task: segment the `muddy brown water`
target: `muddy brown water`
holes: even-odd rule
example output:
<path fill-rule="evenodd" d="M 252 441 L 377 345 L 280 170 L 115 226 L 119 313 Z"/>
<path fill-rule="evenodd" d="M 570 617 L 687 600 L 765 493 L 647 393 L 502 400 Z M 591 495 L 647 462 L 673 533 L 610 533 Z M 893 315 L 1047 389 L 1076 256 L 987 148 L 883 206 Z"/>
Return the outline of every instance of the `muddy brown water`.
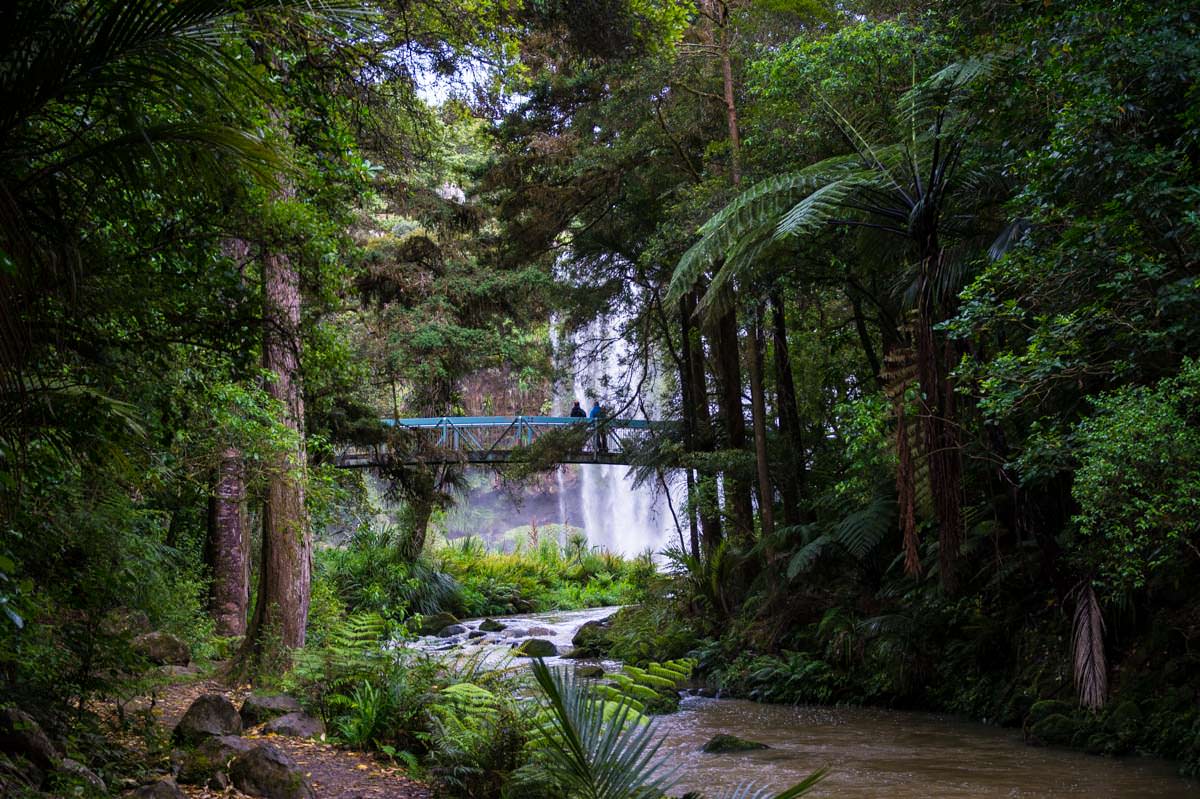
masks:
<path fill-rule="evenodd" d="M 1110 759 L 1068 750 L 1030 747 L 1022 741 L 1019 731 L 975 723 L 942 715 L 877 709 L 766 705 L 741 700 L 686 697 L 677 713 L 655 717 L 654 723 L 664 741 L 659 751 L 667 768 L 674 770 L 679 783 L 671 795 L 694 791 L 716 798 L 747 782 L 781 791 L 819 768 L 829 769 L 829 776 L 808 796 L 844 799 L 902 799 L 1000 797 L 1019 799 L 1086 796 L 1090 799 L 1135 799 L 1200 797 L 1200 783 L 1177 777 L 1174 764 L 1143 758 Z M 496 617 L 509 627 L 505 632 L 472 639 L 463 634 L 442 639 L 430 636 L 415 643 L 421 649 L 446 655 L 480 655 L 513 666 L 506 654 L 534 628 L 543 628 L 539 635 L 566 651 L 575 632 L 585 622 L 610 616 L 617 608 L 600 608 L 591 610 Z M 709 739 L 722 732 L 769 745 L 769 750 L 708 755 L 700 750 Z M 552 657 L 551 664 L 570 667 L 572 661 Z M 480 619 L 463 622 L 468 630 L 478 629 Z M 603 663 L 610 670 L 620 664 Z"/>
<path fill-rule="evenodd" d="M 741 700 L 686 697 L 679 712 L 656 720 L 665 741 L 660 752 L 679 773 L 679 788 L 714 795 L 749 780 L 781 791 L 823 766 L 831 773 L 810 796 L 822 797 L 906 799 L 920 797 L 1089 797 L 1093 799 L 1131 799 L 1135 797 L 1195 797 L 1200 795 L 1200 784 L 1177 777 L 1173 764 L 1141 758 L 1108 759 L 1072 751 L 1033 747 L 1023 744 L 1019 732 L 932 714 L 860 708 L 799 707 L 761 704 Z M 729 733 L 769 745 L 769 750 L 707 755 L 699 749 L 717 733 Z"/>

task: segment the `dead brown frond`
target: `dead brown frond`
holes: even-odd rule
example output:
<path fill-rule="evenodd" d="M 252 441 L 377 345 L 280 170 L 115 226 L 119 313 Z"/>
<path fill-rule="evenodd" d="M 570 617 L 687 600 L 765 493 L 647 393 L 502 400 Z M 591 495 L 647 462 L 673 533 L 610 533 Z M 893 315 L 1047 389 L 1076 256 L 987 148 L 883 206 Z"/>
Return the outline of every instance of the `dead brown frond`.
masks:
<path fill-rule="evenodd" d="M 1107 696 L 1107 665 L 1104 647 L 1104 624 L 1098 600 L 1091 584 L 1086 584 L 1079 590 L 1074 617 L 1072 641 L 1074 679 L 1081 704 L 1093 710 L 1104 706 Z"/>

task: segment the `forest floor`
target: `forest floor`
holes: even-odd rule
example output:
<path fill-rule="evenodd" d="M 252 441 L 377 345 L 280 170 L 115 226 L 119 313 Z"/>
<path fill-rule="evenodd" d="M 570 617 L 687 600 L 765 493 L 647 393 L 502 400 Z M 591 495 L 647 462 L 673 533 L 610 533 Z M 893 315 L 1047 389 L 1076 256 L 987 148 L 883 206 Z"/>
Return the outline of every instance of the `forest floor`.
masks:
<path fill-rule="evenodd" d="M 320 799 L 431 799 L 433 792 L 428 785 L 408 777 L 403 768 L 394 766 L 367 753 L 351 751 L 324 741 L 261 733 L 254 727 L 243 732 L 243 738 L 268 742 L 291 757 L 302 769 Z M 250 690 L 249 685 L 232 686 L 218 678 L 200 679 L 181 674 L 180 680 L 159 687 L 152 695 L 129 704 L 126 712 L 149 708 L 168 736 L 193 701 L 202 694 L 213 693 L 224 695 L 238 707 Z M 201 786 L 181 786 L 181 790 L 189 797 L 226 797 L 239 794 L 232 788 L 221 792 Z"/>

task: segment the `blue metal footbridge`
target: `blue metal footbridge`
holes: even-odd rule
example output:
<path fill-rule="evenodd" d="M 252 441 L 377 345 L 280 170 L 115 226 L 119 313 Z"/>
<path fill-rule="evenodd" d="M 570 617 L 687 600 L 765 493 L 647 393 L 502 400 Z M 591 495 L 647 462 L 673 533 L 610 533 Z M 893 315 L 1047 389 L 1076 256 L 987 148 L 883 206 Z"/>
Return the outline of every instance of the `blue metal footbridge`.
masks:
<path fill-rule="evenodd" d="M 630 464 L 631 449 L 660 423 L 642 419 L 611 419 L 593 420 L 575 417 L 537 416 L 514 416 L 430 417 L 383 419 L 382 424 L 416 437 L 418 446 L 406 450 L 406 454 L 391 453 L 386 444 L 348 447 L 337 454 L 337 465 L 344 468 L 372 468 L 387 464 L 405 463 L 418 464 L 501 464 L 521 459 L 539 437 L 551 431 L 578 431 L 582 445 L 569 448 L 555 457 L 558 463 Z"/>

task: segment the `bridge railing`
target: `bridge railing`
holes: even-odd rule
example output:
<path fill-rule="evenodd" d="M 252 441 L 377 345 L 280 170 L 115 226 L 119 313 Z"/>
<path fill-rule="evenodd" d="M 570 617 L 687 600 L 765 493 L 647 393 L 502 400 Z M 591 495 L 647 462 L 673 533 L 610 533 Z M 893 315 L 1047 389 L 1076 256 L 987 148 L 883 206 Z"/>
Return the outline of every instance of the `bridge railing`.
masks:
<path fill-rule="evenodd" d="M 469 456 L 467 460 L 504 461 L 515 450 L 528 447 L 543 433 L 551 430 L 578 427 L 588 430 L 588 442 L 584 449 L 613 461 L 612 456 L 652 429 L 655 423 L 644 419 L 592 419 L 572 417 L 517 415 L 519 416 L 423 417 L 380 420 L 385 425 L 423 434 L 426 442 L 437 448 Z M 377 446 L 372 453 L 348 450 L 338 457 L 342 465 L 364 466 L 383 453 Z M 593 438 L 593 433 L 602 433 L 606 446 L 600 448 L 598 436 Z"/>

